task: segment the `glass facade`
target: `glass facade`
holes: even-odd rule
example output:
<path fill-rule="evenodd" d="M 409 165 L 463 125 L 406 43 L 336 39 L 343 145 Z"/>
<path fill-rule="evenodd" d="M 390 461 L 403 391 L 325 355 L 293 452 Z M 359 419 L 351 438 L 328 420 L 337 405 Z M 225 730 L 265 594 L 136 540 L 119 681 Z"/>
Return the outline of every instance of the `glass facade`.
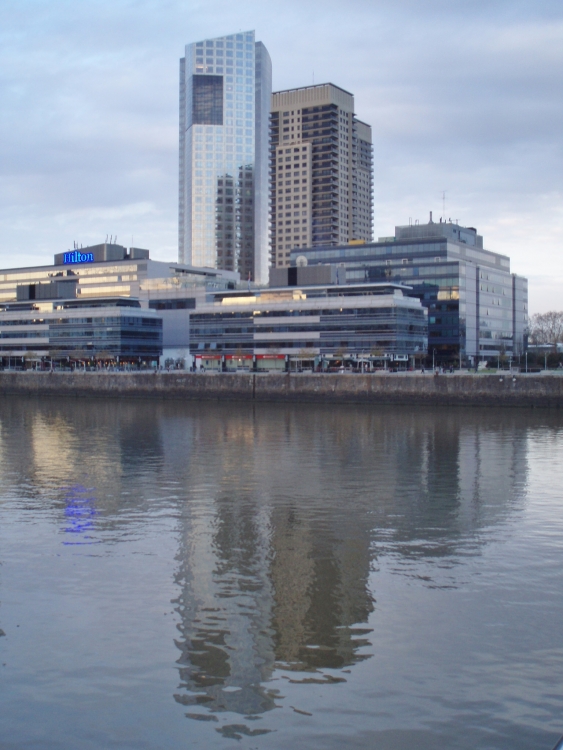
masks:
<path fill-rule="evenodd" d="M 269 245 L 268 238 L 268 122 L 271 92 L 271 61 L 263 43 L 255 42 L 254 31 L 249 31 L 187 45 L 185 57 L 180 63 L 180 174 L 179 197 L 179 263 L 240 272 L 242 278 L 265 283 L 267 279 Z"/>
<path fill-rule="evenodd" d="M 412 286 L 411 295 L 419 298 L 428 311 L 428 350 L 439 360 L 451 362 L 460 358 L 468 362 L 503 357 L 515 357 L 521 354 L 526 346 L 527 302 L 527 280 L 510 273 L 510 260 L 504 256 L 482 249 L 482 239 L 473 228 L 465 228 L 452 224 L 431 224 L 396 228 L 396 236 L 376 243 L 292 250 L 292 265 L 299 254 L 305 256 L 309 264 L 336 263 L 345 265 L 347 283 L 378 282 L 394 282 Z"/>
<path fill-rule="evenodd" d="M 194 124 L 213 125 L 223 125 L 223 76 L 205 75 L 194 76 L 192 87 L 192 118 Z"/>
<path fill-rule="evenodd" d="M 296 354 L 302 350 L 312 350 L 316 354 L 325 355 L 343 352 L 350 355 L 369 354 L 410 354 L 427 349 L 427 327 L 426 312 L 419 302 L 404 297 L 398 292 L 372 294 L 365 288 L 354 290 L 350 286 L 350 294 L 323 295 L 321 291 L 292 290 L 289 298 L 287 291 L 272 290 L 257 297 L 233 299 L 224 298 L 221 303 L 199 307 L 190 317 L 190 351 L 195 355 L 205 352 L 220 354 Z"/>
<path fill-rule="evenodd" d="M 117 315 L 92 315 L 87 310 L 82 317 L 61 316 L 50 321 L 49 326 L 49 342 L 52 349 L 71 354 L 76 350 L 85 351 L 95 356 L 102 352 L 123 358 L 133 358 L 137 357 L 157 359 L 162 352 L 162 320 L 131 311 Z"/>
<path fill-rule="evenodd" d="M 123 305 L 116 301 L 100 301 L 97 307 L 76 303 L 51 303 L 51 312 L 33 310 L 34 305 L 22 306 L 18 310 L 10 306 L 0 310 L 0 356 L 32 355 L 48 356 L 56 351 L 58 355 L 119 357 L 124 361 L 131 359 L 155 360 L 162 354 L 162 319 L 153 312 L 129 304 Z"/>

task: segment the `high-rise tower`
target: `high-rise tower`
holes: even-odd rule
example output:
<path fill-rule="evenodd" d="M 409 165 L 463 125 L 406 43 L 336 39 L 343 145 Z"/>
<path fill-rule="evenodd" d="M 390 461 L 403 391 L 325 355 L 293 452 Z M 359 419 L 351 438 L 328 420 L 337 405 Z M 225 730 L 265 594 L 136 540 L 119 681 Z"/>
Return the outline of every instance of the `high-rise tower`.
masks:
<path fill-rule="evenodd" d="M 269 261 L 268 217 L 268 124 L 271 96 L 271 61 L 264 44 L 255 41 L 254 31 L 249 31 L 189 44 L 180 63 L 180 154 L 179 197 L 179 263 L 212 267 L 241 272 L 241 278 L 267 283 Z"/>
<path fill-rule="evenodd" d="M 271 183 L 272 265 L 278 267 L 289 266 L 290 251 L 294 248 L 343 244 L 355 240 L 371 241 L 373 218 L 373 165 L 371 127 L 357 119 L 354 113 L 354 96 L 348 92 L 330 83 L 273 93 L 270 119 L 271 147 L 270 157 Z"/>

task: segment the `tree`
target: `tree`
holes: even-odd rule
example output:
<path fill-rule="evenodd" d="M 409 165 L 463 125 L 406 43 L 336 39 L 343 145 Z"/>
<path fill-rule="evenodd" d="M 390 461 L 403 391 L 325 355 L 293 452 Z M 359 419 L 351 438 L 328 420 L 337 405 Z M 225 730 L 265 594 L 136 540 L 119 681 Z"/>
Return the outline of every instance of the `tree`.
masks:
<path fill-rule="evenodd" d="M 376 348 L 372 348 L 370 352 L 370 356 L 378 358 L 382 358 L 384 355 L 384 351 L 382 348 L 374 347 Z"/>
<path fill-rule="evenodd" d="M 297 356 L 298 359 L 313 359 L 317 356 L 315 350 L 303 348 L 298 351 Z"/>
<path fill-rule="evenodd" d="M 530 322 L 530 337 L 533 343 L 537 345 L 542 344 L 549 344 L 553 346 L 553 350 L 557 352 L 557 344 L 563 342 L 563 311 L 551 311 L 546 313 L 533 315 Z"/>

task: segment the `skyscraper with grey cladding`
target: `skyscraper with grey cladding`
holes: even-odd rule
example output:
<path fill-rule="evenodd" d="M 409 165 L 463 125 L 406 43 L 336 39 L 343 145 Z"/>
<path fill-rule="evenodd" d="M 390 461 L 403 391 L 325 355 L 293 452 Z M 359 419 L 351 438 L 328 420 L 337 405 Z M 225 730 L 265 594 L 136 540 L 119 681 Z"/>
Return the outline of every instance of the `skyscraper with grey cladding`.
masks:
<path fill-rule="evenodd" d="M 180 64 L 180 163 L 179 186 L 179 262 L 241 272 L 241 278 L 267 284 L 269 260 L 268 158 L 269 154 L 269 117 L 272 85 L 271 60 L 265 46 L 255 40 L 254 30 L 188 44 Z"/>

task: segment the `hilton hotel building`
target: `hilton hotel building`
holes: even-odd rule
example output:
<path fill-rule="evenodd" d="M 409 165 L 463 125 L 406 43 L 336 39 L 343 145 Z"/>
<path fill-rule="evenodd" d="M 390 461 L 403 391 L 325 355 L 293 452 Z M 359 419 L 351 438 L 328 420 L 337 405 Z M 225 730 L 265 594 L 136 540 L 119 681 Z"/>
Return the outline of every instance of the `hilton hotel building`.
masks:
<path fill-rule="evenodd" d="M 270 123 L 271 222 L 272 267 L 289 267 L 291 250 L 296 248 L 341 245 L 355 240 L 371 242 L 373 219 L 373 164 L 371 127 L 357 119 L 354 113 L 354 96 L 348 92 L 330 83 L 276 92 L 272 96 Z"/>

